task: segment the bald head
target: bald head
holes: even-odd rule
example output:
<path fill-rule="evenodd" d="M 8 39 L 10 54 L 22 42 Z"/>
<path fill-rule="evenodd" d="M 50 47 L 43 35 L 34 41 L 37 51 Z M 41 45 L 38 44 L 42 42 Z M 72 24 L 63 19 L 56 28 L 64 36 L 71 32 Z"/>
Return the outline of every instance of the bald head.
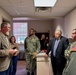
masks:
<path fill-rule="evenodd" d="M 61 37 L 62 33 L 62 31 L 60 30 L 56 30 L 55 33 L 55 38 L 59 39 Z"/>

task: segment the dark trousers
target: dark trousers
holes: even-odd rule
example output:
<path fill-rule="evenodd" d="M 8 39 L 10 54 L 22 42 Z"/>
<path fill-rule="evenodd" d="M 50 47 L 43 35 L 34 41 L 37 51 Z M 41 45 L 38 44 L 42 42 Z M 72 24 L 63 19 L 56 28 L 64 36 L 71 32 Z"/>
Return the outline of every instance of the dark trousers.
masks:
<path fill-rule="evenodd" d="M 9 74 L 12 75 L 16 75 L 17 66 L 18 56 L 14 56 L 13 55 L 12 60 L 9 70 L 10 68 Z"/>
<path fill-rule="evenodd" d="M 8 69 L 5 71 L 0 72 L 0 75 L 8 75 L 9 69 Z"/>
<path fill-rule="evenodd" d="M 54 57 L 51 59 L 53 71 L 54 75 L 62 75 L 63 70 L 65 66 L 65 63 L 61 62 L 59 63 L 58 61 L 60 60 L 58 60 Z"/>

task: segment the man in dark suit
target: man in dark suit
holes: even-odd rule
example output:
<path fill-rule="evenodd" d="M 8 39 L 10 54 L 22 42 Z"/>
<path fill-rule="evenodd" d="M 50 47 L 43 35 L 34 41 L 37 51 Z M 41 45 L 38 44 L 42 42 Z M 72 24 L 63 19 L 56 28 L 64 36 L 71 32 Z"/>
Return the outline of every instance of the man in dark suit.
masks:
<path fill-rule="evenodd" d="M 61 30 L 56 30 L 55 33 L 55 37 L 51 40 L 46 53 L 45 56 L 46 57 L 48 57 L 49 52 L 51 51 L 51 59 L 53 71 L 54 75 L 62 75 L 63 70 L 65 66 L 66 60 L 64 55 L 64 51 L 65 51 L 69 44 L 69 43 L 68 39 L 62 36 L 61 37 L 62 33 Z"/>

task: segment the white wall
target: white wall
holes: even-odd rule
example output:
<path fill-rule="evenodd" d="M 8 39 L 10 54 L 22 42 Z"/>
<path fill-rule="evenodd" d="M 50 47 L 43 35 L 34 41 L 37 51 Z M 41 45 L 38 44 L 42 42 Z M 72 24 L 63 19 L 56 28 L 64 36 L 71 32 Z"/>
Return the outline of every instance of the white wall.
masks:
<path fill-rule="evenodd" d="M 1 8 L 0 9 L 0 26 L 2 22 L 2 19 L 4 19 L 8 21 L 10 21 L 10 22 L 12 26 L 12 17 L 5 11 Z M 12 30 L 11 33 L 12 35 Z"/>
<path fill-rule="evenodd" d="M 35 21 L 37 20 L 33 21 L 29 21 L 28 23 L 29 27 L 30 28 L 28 29 L 33 28 L 38 32 L 48 32 L 48 30 L 51 30 L 51 21 L 43 20 L 39 21 L 41 20 L 37 21 L 39 20 Z"/>
<path fill-rule="evenodd" d="M 54 27 L 53 32 L 53 34 L 56 29 L 61 29 L 64 36 L 68 38 L 72 38 L 71 37 L 72 30 L 76 28 L 76 7 L 75 9 L 68 14 L 68 15 L 61 19 L 56 19 L 52 21 L 53 25 L 53 29 Z"/>
<path fill-rule="evenodd" d="M 56 29 L 57 31 L 58 29 L 62 31 L 62 35 L 64 35 L 64 19 L 62 18 L 60 19 L 56 19 L 52 21 L 53 27 L 53 35 Z"/>
<path fill-rule="evenodd" d="M 1 8 L 0 9 L 0 25 L 2 22 L 3 17 L 5 20 L 6 18 L 6 20 L 11 22 L 12 24 L 12 17 L 5 11 Z"/>
<path fill-rule="evenodd" d="M 65 15 L 64 22 L 64 27 L 65 31 L 64 29 L 65 35 L 66 37 L 70 38 L 71 36 L 72 31 L 75 27 L 76 29 L 76 7 L 75 9 L 66 16 Z"/>

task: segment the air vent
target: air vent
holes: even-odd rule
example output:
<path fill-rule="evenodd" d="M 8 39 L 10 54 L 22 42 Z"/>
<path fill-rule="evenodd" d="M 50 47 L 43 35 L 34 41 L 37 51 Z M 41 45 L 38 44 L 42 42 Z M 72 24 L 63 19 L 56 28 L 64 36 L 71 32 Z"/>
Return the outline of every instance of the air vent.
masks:
<path fill-rule="evenodd" d="M 42 11 L 40 12 L 51 11 L 51 7 L 36 7 L 36 11 L 38 12 Z"/>

